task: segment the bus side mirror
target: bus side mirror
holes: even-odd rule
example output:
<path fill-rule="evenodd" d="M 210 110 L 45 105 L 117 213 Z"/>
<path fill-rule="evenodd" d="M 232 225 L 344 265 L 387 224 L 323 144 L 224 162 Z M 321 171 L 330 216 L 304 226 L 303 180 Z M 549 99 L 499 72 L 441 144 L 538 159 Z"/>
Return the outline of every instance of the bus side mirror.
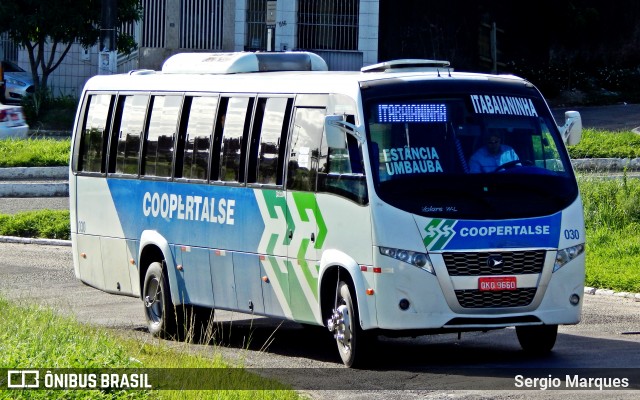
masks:
<path fill-rule="evenodd" d="M 575 145 L 579 143 L 581 139 L 582 131 L 582 125 L 581 116 L 579 112 L 575 111 L 566 111 L 565 114 L 565 122 L 564 126 L 560 127 L 560 132 L 562 136 L 564 142 L 568 145 Z"/>

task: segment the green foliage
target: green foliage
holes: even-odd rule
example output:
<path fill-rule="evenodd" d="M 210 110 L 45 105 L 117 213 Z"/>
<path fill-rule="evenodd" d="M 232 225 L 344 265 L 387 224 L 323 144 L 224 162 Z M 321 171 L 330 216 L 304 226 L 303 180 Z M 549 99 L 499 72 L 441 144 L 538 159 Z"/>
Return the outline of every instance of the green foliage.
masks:
<path fill-rule="evenodd" d="M 569 146 L 568 149 L 571 158 L 635 158 L 640 157 L 640 135 L 629 131 L 614 132 L 591 129 L 584 129 L 580 143 L 574 146 Z"/>
<path fill-rule="evenodd" d="M 586 244 L 586 285 L 599 288 L 606 288 L 621 291 L 640 292 L 640 269 L 636 267 L 640 264 L 640 243 L 638 239 L 640 235 L 640 181 L 627 179 L 617 180 L 607 180 L 584 177 L 579 177 L 579 185 L 583 201 L 587 239 Z"/>
<path fill-rule="evenodd" d="M 230 366 L 218 355 L 207 357 L 204 351 L 198 351 L 196 355 L 187 342 L 177 345 L 183 348 L 168 345 L 161 341 L 148 340 L 140 341 L 124 337 L 116 332 L 79 324 L 72 318 L 60 316 L 49 309 L 35 305 L 21 306 L 13 304 L 0 296 L 0 324 L 3 328 L 0 332 L 0 364 L 5 368 L 25 369 L 40 368 L 94 368 L 99 370 L 105 368 L 148 368 L 151 374 L 161 368 L 177 369 L 168 376 L 186 385 L 192 384 L 213 387 L 246 387 L 252 390 L 217 390 L 213 391 L 191 390 L 82 390 L 0 390 L 0 399 L 62 398 L 67 399 L 200 399 L 205 398 L 246 400 L 253 399 L 296 400 L 301 398 L 286 386 L 273 380 L 263 378 L 239 368 L 227 369 L 228 373 L 219 373 L 211 375 L 192 373 L 195 368 L 215 368 L 221 372 Z M 183 374 L 178 374 L 179 369 L 186 369 Z"/>
<path fill-rule="evenodd" d="M 38 238 L 46 238 L 66 240 L 70 240 L 70 215 L 68 210 L 38 210 L 18 213 L 13 215 L 4 215 L 0 214 L 0 235 L 5 236 L 12 236 Z"/>
<path fill-rule="evenodd" d="M 69 95 L 62 95 L 58 97 L 54 97 L 48 88 L 40 88 L 40 89 L 24 97 L 21 102 L 27 123 L 32 129 L 61 130 L 69 132 L 72 130 L 78 103 L 78 99 Z"/>
<path fill-rule="evenodd" d="M 0 326 L 0 366 L 11 368 L 122 368 L 132 368 L 139 367 L 129 356 L 123 347 L 105 331 L 81 325 L 71 318 L 59 316 L 52 311 L 39 306 L 19 307 L 0 298 Z M 47 399 L 54 398 L 77 399 L 141 399 L 149 397 L 149 392 L 141 390 L 132 391 L 74 390 L 30 390 L 26 391 L 10 390 L 0 390 L 0 399 L 35 398 Z"/>
<path fill-rule="evenodd" d="M 7 32 L 10 38 L 29 53 L 30 67 L 33 75 L 36 92 L 42 87 L 46 88 L 49 76 L 60 64 L 75 42 L 86 48 L 95 45 L 100 40 L 102 16 L 102 0 L 71 1 L 65 0 L 32 0 L 30 1 L 0 1 L 0 32 Z M 124 23 L 138 21 L 143 13 L 139 0 L 117 0 L 116 27 Z M 130 54 L 136 47 L 135 43 L 126 33 L 120 33 L 115 43 L 124 47 L 117 48 L 121 53 Z"/>
<path fill-rule="evenodd" d="M 65 166 L 69 165 L 70 144 L 70 139 L 61 140 L 49 139 L 5 139 L 0 141 L 0 167 L 16 167 L 39 166 Z"/>

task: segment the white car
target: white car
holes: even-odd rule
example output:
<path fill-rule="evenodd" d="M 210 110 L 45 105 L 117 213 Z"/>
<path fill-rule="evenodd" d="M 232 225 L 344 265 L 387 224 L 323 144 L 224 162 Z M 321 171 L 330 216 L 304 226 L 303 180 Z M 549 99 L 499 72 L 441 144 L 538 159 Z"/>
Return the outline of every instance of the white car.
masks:
<path fill-rule="evenodd" d="M 11 138 L 27 138 L 28 135 L 29 127 L 25 121 L 21 106 L 0 104 L 0 139 Z"/>
<path fill-rule="evenodd" d="M 34 88 L 33 79 L 30 72 L 28 72 L 14 63 L 6 60 L 1 62 L 4 73 L 5 83 L 4 102 L 7 103 L 19 104 L 26 95 L 34 92 Z"/>

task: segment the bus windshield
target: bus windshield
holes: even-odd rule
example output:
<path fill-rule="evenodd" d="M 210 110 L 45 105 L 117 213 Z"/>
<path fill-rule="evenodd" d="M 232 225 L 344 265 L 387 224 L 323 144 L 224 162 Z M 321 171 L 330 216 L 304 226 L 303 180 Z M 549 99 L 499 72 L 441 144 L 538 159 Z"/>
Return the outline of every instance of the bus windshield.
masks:
<path fill-rule="evenodd" d="M 368 138 L 375 190 L 381 199 L 398 208 L 421 216 L 466 219 L 497 219 L 522 218 L 552 214 L 565 208 L 576 199 L 578 192 L 569 158 L 554 122 L 542 100 L 527 97 L 486 95 L 479 94 L 445 98 L 376 98 L 365 105 Z"/>

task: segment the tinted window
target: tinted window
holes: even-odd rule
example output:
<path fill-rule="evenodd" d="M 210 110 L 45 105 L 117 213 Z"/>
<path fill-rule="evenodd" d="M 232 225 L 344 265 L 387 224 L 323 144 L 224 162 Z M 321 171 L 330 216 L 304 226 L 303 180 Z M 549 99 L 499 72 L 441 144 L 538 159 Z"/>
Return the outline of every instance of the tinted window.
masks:
<path fill-rule="evenodd" d="M 146 146 L 144 164 L 144 175 L 150 176 L 167 177 L 171 177 L 171 169 L 173 158 L 174 141 L 182 98 L 181 96 L 154 96 L 152 100 L 151 112 L 146 142 Z"/>
<path fill-rule="evenodd" d="M 324 119 L 326 112 L 324 108 L 297 108 L 295 112 L 290 141 L 291 141 L 288 168 L 287 188 L 293 190 L 310 191 L 314 191 L 316 186 L 316 180 L 319 163 L 322 164 L 319 151 L 323 131 Z"/>
<path fill-rule="evenodd" d="M 244 149 L 246 142 L 245 133 L 251 118 L 247 118 L 248 112 L 253 99 L 245 98 L 230 98 L 228 101 L 228 107 L 223 122 L 223 131 L 221 153 L 220 174 L 219 179 L 228 182 L 244 182 Z"/>
<path fill-rule="evenodd" d="M 104 172 L 104 157 L 106 146 L 108 125 L 112 96 L 110 95 L 91 95 L 88 100 L 89 104 L 85 123 L 82 132 L 79 162 L 78 170 L 89 172 Z"/>
<path fill-rule="evenodd" d="M 250 181 L 262 184 L 282 185 L 283 164 L 282 160 L 286 134 L 288 126 L 290 105 L 292 100 L 284 98 L 270 98 L 268 99 L 259 99 L 254 119 L 254 131 L 255 139 L 253 139 L 252 152 L 252 161 L 256 161 L 250 163 L 250 173 L 249 177 Z"/>
<path fill-rule="evenodd" d="M 140 140 L 142 134 L 148 100 L 148 96 L 144 95 L 134 95 L 130 96 L 124 96 L 119 100 L 122 108 L 122 115 L 118 135 L 116 159 L 115 172 L 123 174 L 137 174 L 140 151 Z"/>
<path fill-rule="evenodd" d="M 199 179 L 206 180 L 210 155 L 210 145 L 218 101 L 217 97 L 193 97 L 188 115 L 184 148 L 184 155 L 182 171 L 182 177 L 189 179 Z"/>

